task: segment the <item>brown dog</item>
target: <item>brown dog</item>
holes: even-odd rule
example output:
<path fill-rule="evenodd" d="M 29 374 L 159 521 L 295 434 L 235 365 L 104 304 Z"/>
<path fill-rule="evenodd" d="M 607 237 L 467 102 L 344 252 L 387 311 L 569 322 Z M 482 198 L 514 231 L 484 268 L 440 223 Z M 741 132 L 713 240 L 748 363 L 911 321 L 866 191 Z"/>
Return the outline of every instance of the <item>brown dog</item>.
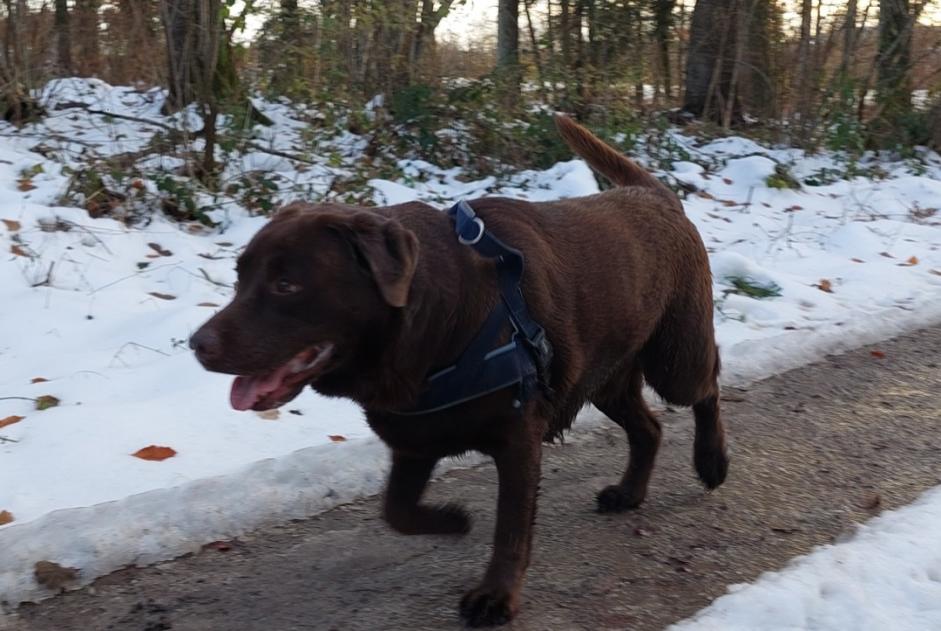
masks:
<path fill-rule="evenodd" d="M 420 499 L 438 459 L 476 449 L 494 458 L 500 479 L 494 551 L 483 581 L 461 599 L 460 614 L 470 626 L 501 624 L 515 616 L 530 552 L 540 472 L 541 442 L 566 431 L 580 408 L 590 402 L 626 430 L 631 455 L 621 481 L 602 490 L 596 497 L 599 511 L 621 511 L 639 506 L 644 499 L 661 436 L 660 425 L 641 397 L 644 380 L 669 403 L 693 407 L 696 422 L 694 465 L 702 482 L 711 489 L 723 483 L 728 465 L 718 400 L 719 359 L 714 341 L 711 278 L 705 247 L 676 196 L 649 174 L 567 118 L 558 117 L 558 129 L 571 148 L 619 188 L 587 197 L 542 203 L 496 198 L 475 200 L 471 204 L 492 234 L 525 254 L 522 292 L 533 318 L 543 326 L 554 349 L 546 389 L 514 408 L 517 390 L 506 388 L 436 413 L 403 416 L 397 412 L 415 406 L 430 374 L 457 361 L 500 299 L 494 262 L 457 241 L 450 216 L 420 202 L 366 209 L 336 204 L 289 204 L 253 238 L 238 261 L 238 287 L 234 300 L 195 333 L 190 342 L 206 369 L 237 375 L 230 398 L 237 409 L 270 409 L 291 400 L 307 384 L 325 395 L 347 397 L 363 405 L 369 424 L 393 451 L 383 516 L 394 529 L 404 534 L 465 533 L 470 518 L 458 505 L 423 505 Z"/>

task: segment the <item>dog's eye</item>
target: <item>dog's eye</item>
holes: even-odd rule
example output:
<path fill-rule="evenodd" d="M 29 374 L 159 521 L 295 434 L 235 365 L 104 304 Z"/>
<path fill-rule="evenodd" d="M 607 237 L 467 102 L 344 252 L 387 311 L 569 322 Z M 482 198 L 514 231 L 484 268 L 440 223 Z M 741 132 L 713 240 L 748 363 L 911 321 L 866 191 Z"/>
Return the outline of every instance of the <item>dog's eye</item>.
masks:
<path fill-rule="evenodd" d="M 287 295 L 296 293 L 300 291 L 301 287 L 287 279 L 282 277 L 275 281 L 272 287 L 274 293 L 281 295 Z"/>

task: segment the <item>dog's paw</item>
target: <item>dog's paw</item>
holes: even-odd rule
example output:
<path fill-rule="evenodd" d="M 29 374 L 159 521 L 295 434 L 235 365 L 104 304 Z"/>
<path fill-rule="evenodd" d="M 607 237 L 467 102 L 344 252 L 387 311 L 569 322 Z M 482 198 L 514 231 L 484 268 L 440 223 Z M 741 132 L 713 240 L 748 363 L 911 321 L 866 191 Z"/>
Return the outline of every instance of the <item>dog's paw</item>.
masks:
<path fill-rule="evenodd" d="M 621 512 L 639 507 L 643 501 L 644 497 L 628 491 L 619 485 L 610 485 L 598 493 L 597 498 L 597 508 L 599 513 Z"/>
<path fill-rule="evenodd" d="M 465 624 L 469 627 L 476 627 L 499 626 L 507 623 L 516 615 L 518 608 L 517 598 L 515 594 L 502 588 L 491 587 L 483 585 L 466 593 L 460 602 L 460 615 Z"/>
<path fill-rule="evenodd" d="M 710 490 L 718 487 L 726 480 L 729 464 L 729 458 L 724 446 L 712 447 L 701 447 L 697 445 L 694 451 L 694 467 L 702 483 Z"/>

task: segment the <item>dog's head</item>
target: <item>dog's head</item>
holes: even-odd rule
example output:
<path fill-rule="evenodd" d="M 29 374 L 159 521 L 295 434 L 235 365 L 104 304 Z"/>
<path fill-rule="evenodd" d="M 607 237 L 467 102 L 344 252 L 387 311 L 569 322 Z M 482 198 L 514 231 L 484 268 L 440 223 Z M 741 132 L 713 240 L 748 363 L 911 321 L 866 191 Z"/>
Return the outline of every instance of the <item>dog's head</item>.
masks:
<path fill-rule="evenodd" d="M 316 206 L 290 205 L 277 214 L 250 242 L 237 262 L 238 282 L 233 300 L 191 336 L 190 345 L 202 365 L 208 370 L 236 375 L 230 395 L 231 405 L 238 410 L 275 408 L 297 396 L 304 386 L 348 365 L 368 345 L 383 337 L 399 310 L 407 304 L 418 257 L 418 239 L 397 221 L 363 209 L 328 204 Z"/>

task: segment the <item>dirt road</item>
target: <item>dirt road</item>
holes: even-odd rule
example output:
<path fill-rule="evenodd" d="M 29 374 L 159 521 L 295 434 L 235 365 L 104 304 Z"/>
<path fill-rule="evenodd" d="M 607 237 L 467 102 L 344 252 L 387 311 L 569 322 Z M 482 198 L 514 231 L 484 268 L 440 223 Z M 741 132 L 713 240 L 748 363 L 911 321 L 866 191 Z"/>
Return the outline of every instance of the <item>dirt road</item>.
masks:
<path fill-rule="evenodd" d="M 620 475 L 626 454 L 624 435 L 613 423 L 570 445 L 547 447 L 535 547 L 521 615 L 509 628 L 518 630 L 575 629 L 660 629 L 699 610 L 733 583 L 752 580 L 763 571 L 780 568 L 792 557 L 852 532 L 853 524 L 908 502 L 941 480 L 941 328 L 933 328 L 841 356 L 755 384 L 746 391 L 726 389 L 723 408 L 733 447 L 729 481 L 715 493 L 705 494 L 691 471 L 692 419 L 688 410 L 663 411 L 664 443 L 647 502 L 639 511 L 613 516 L 594 513 L 594 493 Z M 312 518 L 255 533 L 233 543 L 231 551 L 210 550 L 153 567 L 121 571 L 101 579 L 88 588 L 20 609 L 13 628 L 34 631 L 105 629 L 148 631 L 340 629 L 457 629 L 456 601 L 478 578 L 488 557 L 496 494 L 495 473 L 491 466 L 450 472 L 432 486 L 432 500 L 461 500 L 477 518 L 473 532 L 462 539 L 396 536 L 383 525 L 375 497 Z"/>

